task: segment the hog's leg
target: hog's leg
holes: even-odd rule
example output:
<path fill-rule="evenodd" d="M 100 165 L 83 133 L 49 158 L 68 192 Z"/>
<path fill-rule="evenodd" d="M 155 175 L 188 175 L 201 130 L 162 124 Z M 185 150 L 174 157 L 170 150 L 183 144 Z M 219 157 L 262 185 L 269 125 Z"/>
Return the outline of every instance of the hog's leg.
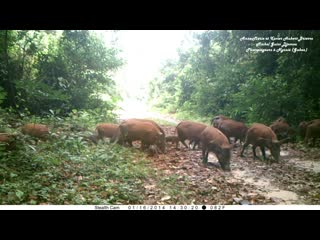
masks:
<path fill-rule="evenodd" d="M 183 140 L 180 139 L 180 141 L 188 150 L 189 148 L 185 142 L 185 139 Z"/>
<path fill-rule="evenodd" d="M 243 157 L 244 157 L 243 153 L 245 149 L 246 149 L 249 144 L 247 142 L 243 145 L 240 156 Z"/>
<path fill-rule="evenodd" d="M 265 147 L 262 147 L 260 146 L 261 151 L 263 156 L 263 160 L 267 160 L 266 159 Z"/>
<path fill-rule="evenodd" d="M 256 154 L 256 147 L 258 146 L 254 146 L 252 147 L 253 151 L 254 159 L 257 159 L 255 158 L 259 159 L 257 155 Z"/>
<path fill-rule="evenodd" d="M 207 163 L 208 159 L 208 152 L 207 148 L 203 148 L 202 150 L 203 162 L 205 165 Z"/>

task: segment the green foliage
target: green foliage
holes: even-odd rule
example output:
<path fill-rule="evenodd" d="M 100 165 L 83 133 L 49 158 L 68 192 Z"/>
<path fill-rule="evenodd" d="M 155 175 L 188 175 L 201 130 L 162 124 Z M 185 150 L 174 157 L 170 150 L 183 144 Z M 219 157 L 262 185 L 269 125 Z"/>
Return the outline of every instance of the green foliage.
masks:
<path fill-rule="evenodd" d="M 0 47 L 0 103 L 5 107 L 12 107 L 17 110 L 39 115 L 45 115 L 49 114 L 49 109 L 59 111 L 59 115 L 67 115 L 74 109 L 94 109 L 102 106 L 108 109 L 114 108 L 116 102 L 119 98 L 114 82 L 110 75 L 122 65 L 122 60 L 117 57 L 118 50 L 113 47 L 106 47 L 102 39 L 93 32 L 89 31 L 32 31 L 2 30 L 0 33 L 0 40 L 3 44 Z M 103 101 L 100 94 L 105 94 L 109 96 L 109 100 Z"/>
<path fill-rule="evenodd" d="M 2 87 L 0 87 L 0 106 L 1 104 L 5 98 L 6 97 L 6 93 Z"/>
<path fill-rule="evenodd" d="M 50 125 L 51 137 L 46 141 L 40 141 L 37 145 L 31 136 L 18 135 L 17 149 L 10 151 L 0 150 L 0 194 L 1 204 L 75 204 L 142 204 L 145 190 L 143 184 L 146 178 L 154 174 L 153 170 L 147 166 L 148 162 L 144 158 L 143 154 L 139 151 L 100 142 L 96 146 L 85 141 L 86 131 L 72 131 L 66 126 L 74 126 L 74 121 L 80 118 L 88 123 L 94 118 L 99 118 L 98 112 L 93 118 L 83 112 L 73 112 L 78 116 L 75 118 L 61 119 L 53 115 L 46 119 L 33 119 L 40 122 L 56 122 L 56 126 Z M 23 123 L 30 119 L 22 119 Z"/>
<path fill-rule="evenodd" d="M 297 124 L 303 120 L 319 118 L 320 108 L 320 83 L 319 78 L 320 50 L 319 31 L 296 30 L 280 31 L 208 31 L 194 36 L 194 47 L 184 52 L 180 51 L 180 59 L 175 62 L 171 61 L 166 63 L 161 72 L 163 76 L 154 80 L 150 85 L 150 103 L 157 107 L 166 109 L 174 113 L 189 113 L 191 118 L 198 118 L 197 116 L 208 118 L 218 114 L 223 114 L 238 120 L 249 122 L 262 122 L 268 124 L 280 116 L 287 118 L 293 124 Z M 282 37 L 313 37 L 314 41 L 302 41 L 300 47 L 308 48 L 308 52 L 298 53 L 287 52 L 281 53 L 272 52 L 258 53 L 252 53 L 245 51 L 249 47 L 253 47 L 253 43 L 249 41 L 239 41 L 243 37 L 271 37 L 269 36 Z"/>
<path fill-rule="evenodd" d="M 115 123 L 116 123 L 116 117 L 114 113 L 106 108 L 98 108 L 96 109 L 88 110 L 84 111 L 84 110 L 80 111 L 73 109 L 69 116 L 64 119 L 68 121 L 68 122 L 72 122 L 73 125 L 81 128 L 88 129 L 93 126 L 94 126 L 98 123 L 104 122 Z"/>
<path fill-rule="evenodd" d="M 179 204 L 190 204 L 192 195 L 192 192 L 189 187 L 190 183 L 190 181 L 186 176 L 182 176 L 175 174 L 171 174 L 173 175 L 166 176 L 162 176 L 161 180 L 159 181 L 159 185 L 162 189 L 162 193 L 166 195 L 171 197 L 174 202 L 178 205 Z M 176 183 L 179 182 L 179 184 Z"/>
<path fill-rule="evenodd" d="M 1 125 L 5 127 L 4 132 L 16 133 L 16 148 L 8 151 L 0 143 L 0 204 L 11 204 L 40 205 L 44 204 L 59 205 L 67 205 L 130 204 L 144 204 L 150 200 L 147 189 L 151 186 L 155 192 L 163 197 L 169 197 L 178 204 L 189 204 L 192 193 L 188 188 L 190 184 L 187 177 L 174 174 L 170 175 L 161 170 L 155 169 L 154 162 L 150 162 L 141 150 L 123 147 L 116 144 L 111 144 L 107 141 L 99 141 L 97 145 L 92 144 L 86 137 L 93 133 L 87 129 L 93 130 L 97 122 L 102 121 L 115 122 L 113 117 L 101 111 L 83 111 L 73 110 L 68 117 L 60 117 L 58 112 L 49 109 L 50 115 L 44 118 L 38 116 L 20 115 L 0 109 Z M 22 135 L 19 128 L 13 128 L 12 124 L 19 126 L 27 122 L 44 123 L 49 125 L 50 135 L 47 140 L 38 141 L 34 138 L 27 135 Z"/>

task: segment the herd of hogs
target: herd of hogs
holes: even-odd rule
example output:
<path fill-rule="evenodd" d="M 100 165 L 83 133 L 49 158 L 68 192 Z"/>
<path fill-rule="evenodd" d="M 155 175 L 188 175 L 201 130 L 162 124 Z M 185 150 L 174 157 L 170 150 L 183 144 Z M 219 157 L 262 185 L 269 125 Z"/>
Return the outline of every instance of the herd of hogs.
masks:
<path fill-rule="evenodd" d="M 244 142 L 241 149 L 240 155 L 243 156 L 243 152 L 250 143 L 253 148 L 253 156 L 257 159 L 256 148 L 260 147 L 264 160 L 266 160 L 265 148 L 269 149 L 272 156 L 277 163 L 279 161 L 281 144 L 295 137 L 296 133 L 289 125 L 285 119 L 281 117 L 274 122 L 269 126 L 259 123 L 254 123 L 251 127 L 247 127 L 244 123 L 239 122 L 222 115 L 218 115 L 213 118 L 211 122 L 211 126 L 201 123 L 190 121 L 182 121 L 176 127 L 175 134 L 167 137 L 164 131 L 155 121 L 143 119 L 132 119 L 124 120 L 119 124 L 105 123 L 101 123 L 96 126 L 96 133 L 86 138 L 95 143 L 104 138 L 109 138 L 111 143 L 132 146 L 132 141 L 141 141 L 141 150 L 148 149 L 158 152 L 166 153 L 166 143 L 171 142 L 176 144 L 177 149 L 180 141 L 188 149 L 193 143 L 193 150 L 197 146 L 202 149 L 202 157 L 203 163 L 207 163 L 209 152 L 213 152 L 216 156 L 223 170 L 230 171 L 231 151 L 237 141 Z M 313 145 L 315 144 L 315 140 L 320 137 L 320 119 L 316 119 L 308 122 L 301 122 L 299 126 L 299 133 L 304 139 L 304 143 L 308 144 L 309 139 L 313 139 Z M 22 133 L 38 138 L 46 138 L 49 134 L 49 130 L 48 126 L 41 124 L 26 124 L 21 129 Z M 13 146 L 15 135 L 7 133 L 0 133 L 0 143 L 6 145 L 7 149 Z M 229 138 L 235 138 L 232 144 Z M 187 139 L 189 146 L 185 142 Z"/>

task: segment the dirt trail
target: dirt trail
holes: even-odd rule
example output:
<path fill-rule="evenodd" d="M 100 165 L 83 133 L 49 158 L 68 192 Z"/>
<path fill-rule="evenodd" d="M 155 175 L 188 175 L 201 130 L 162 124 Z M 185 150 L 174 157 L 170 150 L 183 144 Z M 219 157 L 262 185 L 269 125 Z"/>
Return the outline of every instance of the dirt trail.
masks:
<path fill-rule="evenodd" d="M 120 109 L 117 112 L 119 122 L 122 120 L 132 118 L 136 118 L 155 119 L 162 120 L 168 122 L 172 124 L 178 124 L 179 120 L 172 118 L 170 115 L 166 114 L 166 115 L 149 110 L 149 108 L 145 103 L 132 99 L 131 100 L 127 100 L 120 105 Z"/>
<path fill-rule="evenodd" d="M 262 161 L 252 159 L 252 148 L 248 147 L 245 153 L 246 157 L 239 158 L 240 146 L 235 147 L 232 154 L 231 167 L 232 171 L 230 173 L 222 171 L 214 154 L 209 154 L 209 164 L 205 166 L 201 163 L 201 150 L 189 150 L 180 144 L 180 149 L 175 149 L 175 146 L 169 144 L 167 148 L 167 153 L 149 157 L 150 163 L 154 169 L 160 173 L 165 186 L 166 179 L 174 179 L 178 190 L 170 189 L 163 191 L 158 182 L 153 179 L 149 179 L 145 186 L 146 192 L 145 204 L 264 204 L 320 204 L 320 150 L 315 148 L 304 151 L 298 150 L 294 144 L 286 144 L 281 147 L 281 162 L 269 165 Z M 168 116 L 149 111 L 144 104 L 131 102 L 132 104 L 125 104 L 119 114 L 119 119 L 134 118 L 148 118 L 165 120 L 176 125 L 179 121 Z M 162 126 L 167 135 L 174 135 L 175 127 L 169 126 Z"/>
<path fill-rule="evenodd" d="M 188 197 L 182 200 L 178 197 L 170 196 L 166 193 L 155 190 L 157 183 L 150 183 L 153 187 L 152 194 L 146 198 L 145 204 L 240 204 L 244 205 L 249 204 L 320 204 L 320 162 L 317 162 L 318 156 L 310 155 L 294 149 L 294 144 L 284 145 L 281 152 L 281 162 L 269 165 L 263 161 L 253 160 L 251 146 L 245 152 L 246 157 L 239 158 L 240 146 L 235 147 L 233 150 L 231 166 L 232 172 L 225 172 L 221 170 L 215 155 L 210 153 L 209 158 L 209 164 L 206 166 L 201 163 L 201 150 L 188 150 L 181 144 L 180 149 L 176 150 L 174 145 L 168 144 L 167 154 L 161 154 L 157 156 L 149 157 L 150 163 L 155 169 L 163 171 L 165 175 L 163 178 L 170 176 L 177 176 L 177 183 L 182 191 L 189 191 Z M 173 135 L 175 127 L 163 126 L 166 134 Z"/>

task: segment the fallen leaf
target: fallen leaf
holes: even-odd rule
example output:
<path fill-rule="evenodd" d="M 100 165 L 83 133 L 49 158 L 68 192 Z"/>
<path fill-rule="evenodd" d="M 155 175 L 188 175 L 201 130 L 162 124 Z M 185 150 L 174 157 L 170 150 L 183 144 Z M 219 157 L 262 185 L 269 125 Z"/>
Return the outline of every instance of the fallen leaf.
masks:
<path fill-rule="evenodd" d="M 166 201 L 172 198 L 170 196 L 166 196 L 162 198 L 161 197 L 161 201 Z"/>
<path fill-rule="evenodd" d="M 243 198 L 236 198 L 238 197 L 232 199 L 237 203 L 238 203 L 243 200 L 241 199 Z"/>
<path fill-rule="evenodd" d="M 251 205 L 249 201 L 245 200 L 241 200 L 243 201 L 240 201 L 240 205 Z"/>
<path fill-rule="evenodd" d="M 149 190 L 155 188 L 156 185 L 148 185 L 144 186 L 145 189 Z"/>

